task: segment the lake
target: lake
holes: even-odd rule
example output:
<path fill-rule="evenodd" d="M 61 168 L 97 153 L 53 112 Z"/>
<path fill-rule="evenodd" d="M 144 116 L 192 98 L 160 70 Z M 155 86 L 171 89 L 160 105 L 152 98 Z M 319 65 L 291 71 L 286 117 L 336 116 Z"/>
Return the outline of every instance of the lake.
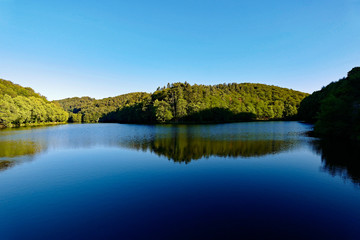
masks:
<path fill-rule="evenodd" d="M 34 128 L 5 129 L 0 131 L 0 239 L 231 239 L 249 238 L 306 239 L 312 238 L 333 239 L 360 239 L 360 148 L 341 141 L 332 142 L 309 138 L 306 134 L 313 126 L 297 122 L 281 122 L 260 122 L 202 125 L 138 125 L 116 124 L 73 124 Z"/>

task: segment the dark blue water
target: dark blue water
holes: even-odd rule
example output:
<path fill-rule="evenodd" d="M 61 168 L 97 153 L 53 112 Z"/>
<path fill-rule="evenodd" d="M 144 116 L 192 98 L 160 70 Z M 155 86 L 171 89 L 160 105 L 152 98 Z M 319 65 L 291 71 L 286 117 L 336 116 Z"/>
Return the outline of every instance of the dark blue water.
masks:
<path fill-rule="evenodd" d="M 229 239 L 250 238 L 267 239 L 271 238 L 294 239 L 320 238 L 325 239 L 360 239 L 360 185 L 359 148 L 342 142 L 327 142 L 308 137 L 304 133 L 310 130 L 311 126 L 296 122 L 256 122 L 234 124 L 175 126 L 155 126 L 108 124 L 78 124 L 39 128 L 0 130 L 0 239 Z"/>

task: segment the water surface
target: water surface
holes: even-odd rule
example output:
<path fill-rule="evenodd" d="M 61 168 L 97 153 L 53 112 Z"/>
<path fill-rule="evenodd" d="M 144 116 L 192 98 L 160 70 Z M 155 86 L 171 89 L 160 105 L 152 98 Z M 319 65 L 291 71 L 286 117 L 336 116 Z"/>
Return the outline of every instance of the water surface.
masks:
<path fill-rule="evenodd" d="M 36 128 L 5 129 L 0 131 L 0 239 L 168 239 L 281 238 L 302 239 L 306 238 L 357 239 L 360 234 L 360 184 L 359 150 L 354 146 L 337 142 L 326 142 L 307 137 L 305 133 L 312 126 L 296 122 L 254 122 L 246 123 L 207 125 L 150 125 L 102 124 L 77 124 Z"/>

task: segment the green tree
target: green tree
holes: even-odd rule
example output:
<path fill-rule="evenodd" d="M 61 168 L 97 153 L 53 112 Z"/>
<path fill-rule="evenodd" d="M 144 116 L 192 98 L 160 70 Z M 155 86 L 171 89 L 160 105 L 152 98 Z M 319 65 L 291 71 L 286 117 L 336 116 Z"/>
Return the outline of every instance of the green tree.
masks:
<path fill-rule="evenodd" d="M 154 104 L 156 120 L 163 123 L 169 121 L 173 118 L 173 116 L 171 112 L 171 109 L 170 104 L 164 101 L 161 101 L 155 100 Z"/>

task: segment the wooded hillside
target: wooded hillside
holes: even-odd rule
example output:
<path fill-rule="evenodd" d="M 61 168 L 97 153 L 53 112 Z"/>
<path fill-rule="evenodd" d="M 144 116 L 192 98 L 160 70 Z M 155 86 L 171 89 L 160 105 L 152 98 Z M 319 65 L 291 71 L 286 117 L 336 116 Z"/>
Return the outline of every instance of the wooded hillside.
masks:
<path fill-rule="evenodd" d="M 317 91 L 304 99 L 301 104 L 299 111 L 299 117 L 304 120 L 315 123 L 314 131 L 318 136 L 335 137 L 340 137 L 360 140 L 360 67 L 355 67 L 348 73 L 347 77 L 331 83 L 319 91 Z"/>
<path fill-rule="evenodd" d="M 26 88 L 6 80 L 0 79 L 0 127 L 7 127 L 24 125 L 29 124 L 37 125 L 38 124 L 60 122 L 67 122 L 69 114 L 61 108 L 58 104 L 47 101 L 46 98 L 36 93 L 33 89 L 26 87 Z"/>
<path fill-rule="evenodd" d="M 64 109 L 70 112 L 70 121 L 77 122 L 108 122 L 141 123 L 192 122 L 224 122 L 258 120 L 283 119 L 287 120 L 296 118 L 297 110 L 303 98 L 309 94 L 289 89 L 261 84 L 244 83 L 240 84 L 222 84 L 210 86 L 206 85 L 191 85 L 187 83 L 174 83 L 162 88 L 158 88 L 153 94 L 141 93 L 133 93 L 122 95 L 116 97 L 97 100 L 88 97 L 76 98 L 70 98 L 57 101 L 62 105 Z"/>

